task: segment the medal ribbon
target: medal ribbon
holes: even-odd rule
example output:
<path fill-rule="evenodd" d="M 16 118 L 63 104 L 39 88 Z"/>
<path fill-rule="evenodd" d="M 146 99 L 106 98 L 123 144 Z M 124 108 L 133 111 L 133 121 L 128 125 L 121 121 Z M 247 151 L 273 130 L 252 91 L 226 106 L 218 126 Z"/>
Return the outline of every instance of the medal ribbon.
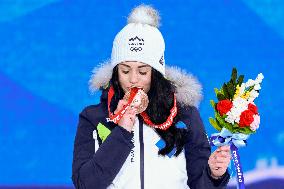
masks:
<path fill-rule="evenodd" d="M 110 110 L 110 104 L 112 97 L 113 99 L 114 94 L 114 90 L 112 86 L 111 86 L 108 93 L 108 106 L 109 118 L 107 118 L 107 121 L 110 122 L 114 122 L 116 125 L 121 118 L 122 118 L 126 111 L 129 107 L 134 98 L 138 91 L 138 88 L 134 88 L 131 90 L 129 99 L 126 105 L 119 111 L 115 114 L 113 114 Z"/>
<path fill-rule="evenodd" d="M 160 124 L 157 125 L 152 122 L 149 117 L 145 111 L 139 114 L 142 116 L 142 117 L 145 123 L 150 126 L 156 128 L 163 130 L 167 130 L 172 124 L 174 118 L 177 114 L 176 99 L 175 94 L 174 97 L 174 104 L 171 110 L 170 109 L 170 114 L 167 119 L 164 123 Z"/>
<path fill-rule="evenodd" d="M 114 95 L 114 90 L 112 86 L 111 86 L 108 92 L 108 106 L 109 118 L 107 118 L 108 123 L 109 122 L 113 122 L 117 124 L 121 118 L 122 118 L 126 111 L 129 107 L 133 100 L 139 89 L 137 88 L 132 88 L 130 94 L 129 99 L 126 105 L 120 111 L 115 114 L 113 114 L 110 110 L 110 102 Z M 163 123 L 158 125 L 153 123 L 150 119 L 150 118 L 145 111 L 139 114 L 142 116 L 142 117 L 145 123 L 150 126 L 156 128 L 163 130 L 167 130 L 172 124 L 174 118 L 177 114 L 176 97 L 174 94 L 174 104 L 171 110 L 170 109 L 170 114 L 166 121 Z"/>

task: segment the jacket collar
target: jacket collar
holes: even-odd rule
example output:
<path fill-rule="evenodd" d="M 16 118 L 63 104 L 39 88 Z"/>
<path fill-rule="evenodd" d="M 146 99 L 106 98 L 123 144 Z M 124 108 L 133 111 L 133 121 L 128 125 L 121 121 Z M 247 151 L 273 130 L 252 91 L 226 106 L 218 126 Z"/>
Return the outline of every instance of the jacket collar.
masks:
<path fill-rule="evenodd" d="M 165 77 L 171 81 L 176 87 L 177 91 L 176 95 L 178 103 L 182 106 L 193 106 L 198 107 L 202 98 L 202 87 L 199 81 L 191 74 L 186 72 L 186 71 L 174 66 L 166 66 L 166 72 Z M 111 61 L 106 61 L 93 69 L 91 77 L 89 81 L 89 87 L 91 92 L 94 92 L 102 88 L 106 88 L 112 76 L 113 67 L 110 62 Z"/>

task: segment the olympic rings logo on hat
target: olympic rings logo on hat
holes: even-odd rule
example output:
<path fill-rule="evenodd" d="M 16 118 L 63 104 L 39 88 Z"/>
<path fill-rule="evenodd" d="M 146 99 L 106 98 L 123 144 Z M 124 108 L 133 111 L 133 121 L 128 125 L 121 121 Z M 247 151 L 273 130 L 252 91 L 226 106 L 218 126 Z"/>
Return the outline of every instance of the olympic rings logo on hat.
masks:
<path fill-rule="evenodd" d="M 133 51 L 137 52 L 138 51 L 142 51 L 142 47 L 144 44 L 144 40 L 143 38 L 139 38 L 138 36 L 133 37 L 135 38 L 131 38 L 127 41 L 129 41 L 130 50 Z"/>

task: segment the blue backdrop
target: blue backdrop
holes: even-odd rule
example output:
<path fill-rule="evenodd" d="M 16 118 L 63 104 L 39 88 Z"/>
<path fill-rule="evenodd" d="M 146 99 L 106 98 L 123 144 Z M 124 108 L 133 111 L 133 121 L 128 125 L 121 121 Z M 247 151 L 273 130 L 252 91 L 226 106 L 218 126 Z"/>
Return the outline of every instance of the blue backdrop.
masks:
<path fill-rule="evenodd" d="M 112 42 L 115 35 L 125 24 L 127 15 L 134 6 L 139 5 L 142 1 L 131 1 L 65 0 L 0 0 L 0 148 L 0 186 L 29 185 L 70 186 L 73 142 L 78 120 L 78 114 L 84 106 L 98 102 L 99 93 L 90 96 L 88 84 L 92 68 L 110 57 Z M 268 184 L 275 186 L 284 181 L 284 176 L 277 176 L 277 171 L 284 175 L 284 130 L 282 126 L 283 102 L 284 91 L 282 81 L 282 70 L 284 66 L 284 0 L 210 0 L 202 1 L 162 0 L 150 1 L 146 0 L 142 3 L 150 4 L 159 9 L 162 17 L 162 25 L 160 29 L 164 36 L 166 43 L 165 59 L 167 64 L 180 66 L 198 77 L 203 85 L 204 99 L 199 108 L 208 134 L 215 132 L 209 124 L 208 117 L 214 115 L 208 100 L 214 99 L 213 87 L 220 87 L 222 83 L 230 78 L 231 68 L 236 67 L 247 79 L 256 77 L 261 72 L 265 75 L 260 95 L 256 102 L 259 107 L 261 116 L 261 125 L 257 134 L 251 136 L 247 147 L 240 150 L 243 167 L 247 175 L 248 184 L 252 189 L 257 183 Z M 255 176 L 265 172 L 270 174 L 259 176 Z"/>

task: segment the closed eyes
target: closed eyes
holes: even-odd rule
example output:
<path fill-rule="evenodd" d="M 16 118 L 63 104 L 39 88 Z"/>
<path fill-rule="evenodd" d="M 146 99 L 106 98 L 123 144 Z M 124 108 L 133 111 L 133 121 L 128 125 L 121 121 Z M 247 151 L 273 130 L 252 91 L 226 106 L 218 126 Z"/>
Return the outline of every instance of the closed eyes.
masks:
<path fill-rule="evenodd" d="M 139 74 L 144 75 L 148 74 L 146 73 L 148 72 L 139 71 Z M 124 74 L 128 74 L 129 72 L 130 71 L 126 71 L 122 70 L 123 75 Z"/>

